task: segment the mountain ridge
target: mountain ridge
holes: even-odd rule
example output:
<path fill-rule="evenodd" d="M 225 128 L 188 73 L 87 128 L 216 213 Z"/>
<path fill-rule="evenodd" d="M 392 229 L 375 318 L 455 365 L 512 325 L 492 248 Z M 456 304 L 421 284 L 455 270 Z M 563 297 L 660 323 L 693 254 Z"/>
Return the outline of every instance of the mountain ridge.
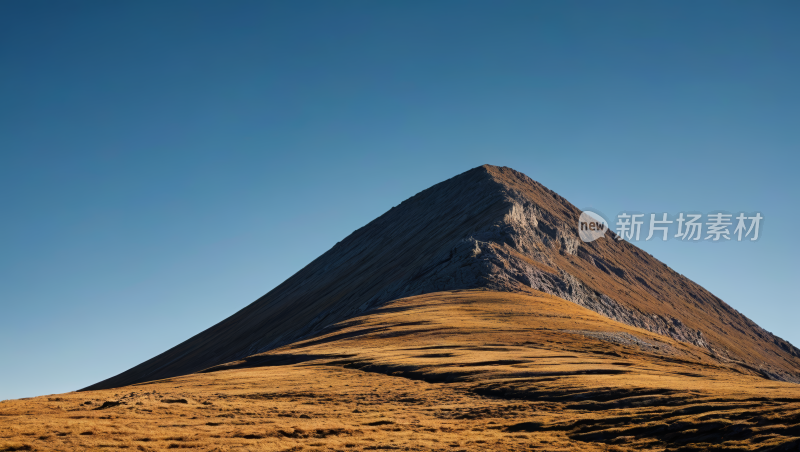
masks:
<path fill-rule="evenodd" d="M 395 299 L 446 290 L 482 288 L 502 292 L 540 291 L 563 298 L 617 321 L 702 347 L 716 360 L 745 372 L 777 380 L 800 382 L 800 351 L 762 328 L 709 292 L 630 243 L 613 239 L 613 232 L 591 243 L 581 242 L 576 231 L 580 210 L 556 193 L 523 174 L 509 168 L 483 165 L 441 182 L 409 198 L 342 240 L 276 288 L 230 317 L 173 348 L 129 370 L 84 389 L 102 389 L 187 374 L 243 358 L 317 335 L 330 326 Z"/>

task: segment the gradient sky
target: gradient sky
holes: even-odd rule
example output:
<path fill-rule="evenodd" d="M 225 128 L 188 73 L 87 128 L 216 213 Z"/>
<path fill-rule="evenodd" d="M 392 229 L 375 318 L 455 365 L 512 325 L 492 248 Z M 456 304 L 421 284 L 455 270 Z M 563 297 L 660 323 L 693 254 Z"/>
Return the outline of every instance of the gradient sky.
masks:
<path fill-rule="evenodd" d="M 583 208 L 614 217 L 621 212 L 760 212 L 764 217 L 759 241 L 717 243 L 637 242 L 646 251 L 700 284 L 772 332 L 800 346 L 798 295 L 798 180 L 800 133 L 800 4 L 793 1 L 614 2 L 326 1 L 197 1 L 8 1 L 0 5 L 0 399 L 68 392 L 117 374 L 183 341 L 254 301 L 359 227 L 428 186 L 485 163 L 516 168 Z"/>

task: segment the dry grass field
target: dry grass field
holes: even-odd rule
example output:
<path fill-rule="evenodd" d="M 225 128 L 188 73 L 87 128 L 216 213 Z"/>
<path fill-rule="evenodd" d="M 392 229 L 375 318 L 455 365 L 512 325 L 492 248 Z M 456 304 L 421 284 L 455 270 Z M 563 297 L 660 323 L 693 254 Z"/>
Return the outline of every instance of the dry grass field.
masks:
<path fill-rule="evenodd" d="M 537 292 L 519 294 L 474 290 L 436 293 L 397 300 L 332 327 L 320 335 L 269 352 L 190 375 L 113 389 L 79 392 L 0 402 L 0 450 L 130 450 L 149 451 L 169 449 L 302 451 L 329 450 L 354 451 L 381 450 L 488 451 L 763 450 L 800 450 L 800 385 L 771 381 L 742 373 L 740 364 L 722 365 L 700 348 L 616 322 L 565 300 Z"/>

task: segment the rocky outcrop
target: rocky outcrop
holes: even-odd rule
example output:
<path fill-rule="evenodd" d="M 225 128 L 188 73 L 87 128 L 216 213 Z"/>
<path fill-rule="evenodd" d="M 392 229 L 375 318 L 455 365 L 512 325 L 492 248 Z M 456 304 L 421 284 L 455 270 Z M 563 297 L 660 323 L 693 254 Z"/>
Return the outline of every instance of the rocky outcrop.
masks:
<path fill-rule="evenodd" d="M 429 265 L 422 266 L 409 280 L 381 291 L 359 307 L 357 312 L 362 312 L 390 300 L 439 291 L 479 288 L 502 291 L 517 291 L 524 287 L 547 293 L 573 302 L 619 322 L 638 327 L 701 347 L 713 350 L 700 331 L 688 327 L 677 318 L 647 313 L 622 305 L 613 299 L 584 285 L 581 280 L 560 268 L 541 250 L 549 244 L 561 247 L 559 251 L 571 255 L 577 253 L 579 238 L 566 229 L 540 230 L 537 218 L 543 214 L 533 206 L 524 206 L 511 199 L 508 212 L 499 223 L 459 241 L 453 248 L 435 257 Z M 614 268 L 616 274 L 623 274 L 620 270 L 595 258 L 595 265 Z M 306 336 L 315 332 L 309 331 Z"/>

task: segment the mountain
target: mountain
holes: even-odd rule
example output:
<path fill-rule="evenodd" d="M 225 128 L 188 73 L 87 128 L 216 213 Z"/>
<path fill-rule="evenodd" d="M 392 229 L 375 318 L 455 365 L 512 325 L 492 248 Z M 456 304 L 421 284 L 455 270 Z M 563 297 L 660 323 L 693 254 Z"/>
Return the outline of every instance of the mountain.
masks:
<path fill-rule="evenodd" d="M 84 389 L 106 389 L 184 375 L 235 362 L 246 362 L 248 357 L 335 331 L 344 322 L 372 312 L 393 300 L 436 292 L 471 289 L 524 294 L 543 292 L 564 299 L 618 322 L 652 332 L 689 345 L 712 361 L 741 373 L 790 382 L 800 382 L 800 350 L 768 332 L 712 294 L 632 244 L 614 239 L 613 233 L 587 244 L 579 240 L 577 226 L 581 211 L 559 195 L 511 168 L 483 165 L 424 190 L 359 229 L 264 296 L 227 319 L 163 353 L 120 374 Z"/>

